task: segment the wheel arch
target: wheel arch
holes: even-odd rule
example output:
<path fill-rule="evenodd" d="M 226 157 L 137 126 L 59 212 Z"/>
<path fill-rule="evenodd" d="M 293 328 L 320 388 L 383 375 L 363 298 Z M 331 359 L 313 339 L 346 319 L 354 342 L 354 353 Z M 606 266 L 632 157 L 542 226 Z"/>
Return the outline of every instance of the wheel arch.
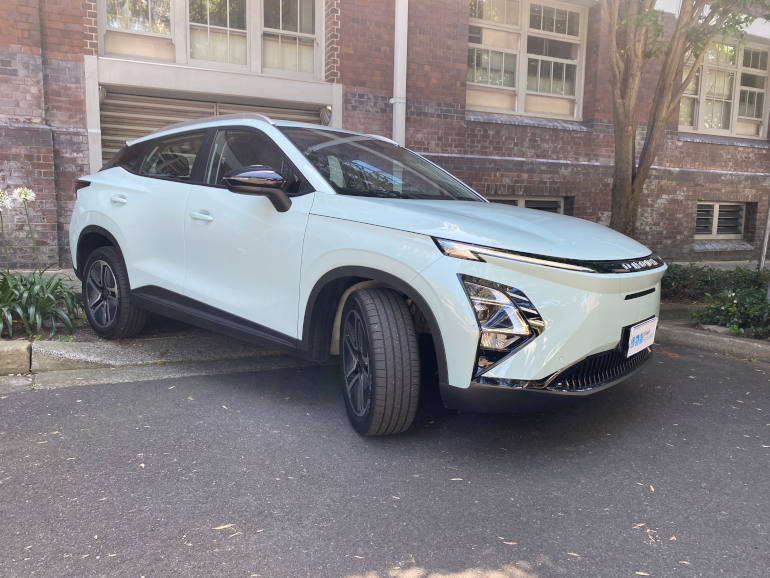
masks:
<path fill-rule="evenodd" d="M 114 236 L 107 230 L 102 227 L 95 225 L 89 225 L 80 232 L 77 243 L 75 269 L 76 276 L 80 279 L 83 272 L 83 268 L 87 259 L 89 254 L 94 250 L 103 246 L 112 246 L 119 254 L 121 258 L 125 261 L 121 248 Z"/>
<path fill-rule="evenodd" d="M 321 360 L 328 357 L 332 348 L 333 336 L 338 336 L 342 309 L 348 296 L 357 289 L 368 287 L 385 287 L 394 289 L 412 301 L 424 317 L 430 330 L 433 341 L 440 383 L 448 383 L 448 373 L 445 350 L 439 325 L 436 318 L 427 302 L 415 288 L 400 278 L 380 270 L 357 266 L 346 266 L 331 270 L 318 279 L 310 293 L 306 305 L 303 319 L 302 346 L 313 358 Z"/>

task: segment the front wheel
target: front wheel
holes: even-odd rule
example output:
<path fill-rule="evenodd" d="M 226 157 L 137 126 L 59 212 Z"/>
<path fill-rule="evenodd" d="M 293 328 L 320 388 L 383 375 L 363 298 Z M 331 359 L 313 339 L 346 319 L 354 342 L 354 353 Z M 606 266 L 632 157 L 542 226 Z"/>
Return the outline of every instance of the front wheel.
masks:
<path fill-rule="evenodd" d="M 351 424 L 358 433 L 369 436 L 400 433 L 408 429 L 414 420 L 419 398 L 420 382 L 420 367 L 419 352 L 413 320 L 403 296 L 394 290 L 379 288 L 357 290 L 350 295 L 343 309 L 340 336 L 340 354 L 346 408 Z"/>
<path fill-rule="evenodd" d="M 130 287 L 126 270 L 122 257 L 114 247 L 104 246 L 94 250 L 87 259 L 82 280 L 82 295 L 87 318 L 94 331 L 103 338 L 114 339 L 129 337 L 139 332 L 144 325 L 146 316 L 144 311 L 131 304 L 129 295 Z"/>

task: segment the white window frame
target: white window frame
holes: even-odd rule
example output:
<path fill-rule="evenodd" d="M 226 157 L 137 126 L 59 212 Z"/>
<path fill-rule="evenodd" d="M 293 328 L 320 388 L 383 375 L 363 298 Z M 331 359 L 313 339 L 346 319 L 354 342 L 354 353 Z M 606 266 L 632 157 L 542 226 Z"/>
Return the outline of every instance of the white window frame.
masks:
<path fill-rule="evenodd" d="M 558 210 L 558 214 L 564 214 L 564 197 L 546 197 L 530 196 L 508 195 L 489 195 L 487 198 L 492 202 L 503 201 L 507 204 L 522 208 L 526 208 L 526 201 L 542 201 L 557 202 L 559 206 Z"/>
<path fill-rule="evenodd" d="M 730 201 L 715 202 L 713 201 L 697 201 L 696 206 L 696 217 L 697 215 L 697 205 L 710 205 L 714 207 L 712 222 L 712 232 L 709 234 L 694 234 L 694 239 L 743 239 L 745 230 L 746 206 L 746 202 Z M 721 234 L 717 233 L 718 227 L 719 209 L 721 205 L 741 205 L 740 233 L 736 234 Z"/>
<path fill-rule="evenodd" d="M 467 82 L 468 87 L 495 91 L 514 92 L 516 96 L 516 110 L 511 110 L 473 105 L 466 106 L 470 110 L 510 114 L 512 115 L 577 120 L 582 120 L 583 96 L 586 44 L 588 20 L 588 10 L 584 5 L 550 1 L 520 0 L 518 26 L 496 23 L 476 18 L 470 18 L 470 25 L 519 35 L 519 45 L 517 49 L 506 49 L 498 47 L 467 42 L 467 48 L 478 48 L 507 53 L 513 53 L 518 55 L 515 87 L 506 87 L 481 83 Z M 577 65 L 574 96 L 527 91 L 527 74 L 528 66 L 527 39 L 530 35 L 552 40 L 572 43 L 578 46 L 577 61 L 567 60 L 547 56 L 533 55 L 537 59 Z M 529 28 L 530 7 L 532 4 L 579 13 L 579 32 L 578 37 Z M 525 111 L 527 94 L 538 96 L 568 99 L 574 101 L 574 115 L 551 114 Z"/>
<path fill-rule="evenodd" d="M 175 0 L 178 1 L 184 1 L 185 6 L 187 49 L 186 53 L 190 63 L 194 65 L 211 67 L 212 65 L 225 70 L 243 71 L 251 69 L 251 51 L 250 47 L 252 40 L 252 33 L 250 29 L 252 2 L 245 0 L 245 31 L 237 29 L 226 27 L 215 26 L 208 24 L 195 23 L 190 20 L 190 0 Z M 193 58 L 191 54 L 191 37 L 190 30 L 194 27 L 199 27 L 203 29 L 228 32 L 228 53 L 229 51 L 229 37 L 232 31 L 241 32 L 245 32 L 246 37 L 246 64 L 240 64 L 213 60 Z"/>
<path fill-rule="evenodd" d="M 721 43 L 731 45 L 736 47 L 736 66 L 703 63 L 700 69 L 697 87 L 697 95 L 683 95 L 682 99 L 687 98 L 695 101 L 697 106 L 696 117 L 696 126 L 679 125 L 677 129 L 681 132 L 727 136 L 750 139 L 766 139 L 768 132 L 768 93 L 770 89 L 768 85 L 768 78 L 770 74 L 770 53 L 768 57 L 769 62 L 768 70 L 760 70 L 743 66 L 744 53 L 746 49 L 770 52 L 770 47 L 750 42 L 744 44 L 726 41 Z M 735 76 L 732 98 L 732 105 L 729 129 L 712 129 L 704 127 L 704 118 L 703 111 L 706 103 L 705 84 L 709 70 L 718 70 L 734 72 Z M 763 96 L 763 108 L 761 118 L 745 117 L 739 116 L 741 84 L 741 73 L 751 74 L 765 78 L 765 85 L 764 89 L 743 88 L 752 92 L 761 92 Z M 747 135 L 736 133 L 739 118 L 760 123 L 759 135 Z"/>
<path fill-rule="evenodd" d="M 321 43 L 318 41 L 323 32 L 323 28 L 319 28 L 319 20 L 323 23 L 323 17 L 324 3 L 314 0 L 314 32 L 313 34 L 270 28 L 266 27 L 264 23 L 264 2 L 260 0 L 259 5 L 260 11 L 259 16 L 260 26 L 259 41 L 254 43 L 259 45 L 259 66 L 262 71 L 270 75 L 288 76 L 296 78 L 317 78 L 319 73 L 319 68 L 324 59 L 320 58 Z M 279 68 L 268 68 L 263 66 L 262 61 L 262 49 L 263 39 L 265 34 L 272 34 L 280 36 L 292 36 L 298 39 L 303 38 L 312 40 L 314 45 L 314 71 L 311 73 L 296 71 L 292 71 Z"/>
<path fill-rule="evenodd" d="M 106 0 L 100 0 L 96 3 L 99 38 L 98 56 L 105 56 L 104 47 L 104 38 L 107 31 L 130 34 L 140 37 L 152 36 L 172 41 L 175 48 L 175 64 L 210 70 L 217 70 L 235 72 L 246 72 L 274 77 L 301 80 L 324 81 L 325 45 L 325 23 L 324 0 L 315 0 L 314 69 L 313 73 L 300 73 L 275 69 L 262 70 L 262 41 L 264 4 L 263 0 L 246 0 L 247 66 L 214 61 L 190 58 L 190 37 L 189 0 L 170 0 L 170 35 L 147 32 L 123 30 L 107 27 Z M 139 56 L 118 54 L 108 56 L 122 60 L 151 61 L 156 59 Z"/>

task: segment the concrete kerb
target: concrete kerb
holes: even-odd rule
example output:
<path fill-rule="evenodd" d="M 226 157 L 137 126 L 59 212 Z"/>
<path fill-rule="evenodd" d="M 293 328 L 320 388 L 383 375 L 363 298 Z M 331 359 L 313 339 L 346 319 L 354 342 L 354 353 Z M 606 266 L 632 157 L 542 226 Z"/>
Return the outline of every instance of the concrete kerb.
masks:
<path fill-rule="evenodd" d="M 671 323 L 662 323 L 657 327 L 656 338 L 656 343 L 663 346 L 678 345 L 687 346 L 722 354 L 737 358 L 770 362 L 770 341 L 757 340 L 724 335 L 688 326 Z"/>

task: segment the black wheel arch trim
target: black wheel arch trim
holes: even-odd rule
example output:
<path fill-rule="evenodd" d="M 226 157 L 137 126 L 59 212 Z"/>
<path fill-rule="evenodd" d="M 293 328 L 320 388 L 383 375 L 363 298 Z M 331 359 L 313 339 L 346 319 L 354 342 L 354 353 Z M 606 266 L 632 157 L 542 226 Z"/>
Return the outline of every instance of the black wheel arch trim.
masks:
<path fill-rule="evenodd" d="M 444 385 L 448 383 L 448 372 L 445 349 L 439 325 L 433 312 L 427 302 L 417 290 L 404 280 L 396 276 L 377 269 L 359 266 L 344 266 L 332 270 L 324 274 L 315 284 L 309 295 L 304 315 L 301 347 L 309 352 L 324 353 L 317 348 L 322 347 L 328 356 L 331 335 L 331 331 L 327 331 L 328 335 L 319 345 L 317 335 L 313 335 L 313 321 L 312 317 L 318 300 L 324 288 L 335 281 L 346 278 L 359 278 L 363 281 L 370 280 L 382 283 L 400 292 L 415 303 L 420 311 L 424 315 L 430 329 L 434 344 L 440 384 Z M 332 322 L 338 305 L 338 301 L 333 304 L 331 315 Z"/>
<path fill-rule="evenodd" d="M 81 231 L 79 235 L 76 249 L 77 261 L 75 264 L 74 270 L 77 278 L 82 280 L 83 268 L 87 259 L 87 255 L 83 255 L 83 259 L 80 258 L 81 247 L 83 239 L 90 234 L 96 234 L 105 238 L 106 238 L 119 254 L 121 259 L 125 262 L 123 254 L 119 244 L 116 239 L 108 230 L 96 225 L 88 225 Z"/>

